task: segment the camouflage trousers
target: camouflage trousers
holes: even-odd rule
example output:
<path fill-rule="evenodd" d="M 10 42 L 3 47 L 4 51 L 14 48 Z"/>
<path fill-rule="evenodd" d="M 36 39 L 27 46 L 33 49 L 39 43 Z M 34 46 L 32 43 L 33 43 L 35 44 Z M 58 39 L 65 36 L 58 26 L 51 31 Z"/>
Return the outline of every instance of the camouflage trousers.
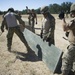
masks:
<path fill-rule="evenodd" d="M 31 21 L 31 26 L 32 32 L 36 33 L 35 32 L 35 27 L 34 29 L 35 22 L 33 18 Z"/>
<path fill-rule="evenodd" d="M 62 69 L 62 75 L 68 75 L 71 70 L 72 68 L 73 70 L 73 62 L 75 62 L 75 45 L 72 44 L 68 46 L 68 48 L 64 53 L 62 59 L 62 66 L 61 71 Z"/>
<path fill-rule="evenodd" d="M 15 27 L 11 27 L 8 29 L 7 38 L 7 47 L 10 48 L 11 48 L 13 35 L 15 32 L 20 39 L 25 45 L 27 48 L 29 47 L 27 42 L 26 41 L 26 40 L 23 34 L 20 29 L 21 28 L 17 26 Z"/>

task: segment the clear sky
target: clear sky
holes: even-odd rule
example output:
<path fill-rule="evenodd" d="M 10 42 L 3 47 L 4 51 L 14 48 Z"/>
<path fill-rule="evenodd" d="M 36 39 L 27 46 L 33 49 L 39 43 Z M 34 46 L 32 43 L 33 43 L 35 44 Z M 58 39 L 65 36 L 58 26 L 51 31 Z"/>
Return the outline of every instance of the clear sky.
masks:
<path fill-rule="evenodd" d="M 26 9 L 26 6 L 30 7 L 28 8 L 31 9 L 33 8 L 36 9 L 42 6 L 56 3 L 59 4 L 63 3 L 64 2 L 75 2 L 75 0 L 0 0 L 0 9 L 1 11 L 5 11 L 9 9 L 8 8 L 12 7 L 16 10 L 21 10 Z"/>

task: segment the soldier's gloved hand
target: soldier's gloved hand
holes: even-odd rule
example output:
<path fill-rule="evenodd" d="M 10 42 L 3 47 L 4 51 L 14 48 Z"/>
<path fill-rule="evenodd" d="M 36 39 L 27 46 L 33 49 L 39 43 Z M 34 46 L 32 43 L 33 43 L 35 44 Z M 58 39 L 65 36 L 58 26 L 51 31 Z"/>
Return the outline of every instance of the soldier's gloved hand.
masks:
<path fill-rule="evenodd" d="M 1 26 L 1 31 L 4 32 L 4 30 Z"/>
<path fill-rule="evenodd" d="M 37 22 L 36 23 L 37 25 Z"/>
<path fill-rule="evenodd" d="M 28 6 L 25 7 L 28 9 Z"/>

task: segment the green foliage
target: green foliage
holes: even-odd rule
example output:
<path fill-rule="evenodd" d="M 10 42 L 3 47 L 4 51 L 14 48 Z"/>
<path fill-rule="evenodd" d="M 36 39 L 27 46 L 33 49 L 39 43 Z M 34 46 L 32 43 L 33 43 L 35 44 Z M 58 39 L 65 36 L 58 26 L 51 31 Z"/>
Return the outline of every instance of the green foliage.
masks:
<path fill-rule="evenodd" d="M 27 14 L 27 12 L 28 11 L 24 10 L 23 9 L 22 14 Z"/>
<path fill-rule="evenodd" d="M 50 4 L 49 7 L 50 13 L 57 14 L 55 13 L 59 13 L 60 10 L 61 12 L 61 6 L 57 4 Z"/>
<path fill-rule="evenodd" d="M 38 14 L 40 14 L 40 8 L 39 8 L 34 11 Z"/>
<path fill-rule="evenodd" d="M 61 4 L 62 10 L 64 10 L 65 13 L 67 11 L 70 12 L 70 7 L 72 3 L 70 2 L 64 2 Z"/>
<path fill-rule="evenodd" d="M 49 9 L 52 14 L 57 14 L 61 11 L 67 12 L 66 11 L 70 12 L 70 7 L 72 3 L 70 2 L 63 2 L 61 5 L 57 4 L 51 4 L 49 5 Z"/>

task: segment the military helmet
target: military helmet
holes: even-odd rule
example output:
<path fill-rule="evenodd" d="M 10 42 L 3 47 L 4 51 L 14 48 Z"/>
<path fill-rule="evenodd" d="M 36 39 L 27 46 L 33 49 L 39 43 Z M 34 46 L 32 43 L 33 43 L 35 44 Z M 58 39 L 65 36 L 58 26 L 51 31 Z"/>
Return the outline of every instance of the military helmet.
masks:
<path fill-rule="evenodd" d="M 44 6 L 40 8 L 41 13 L 45 13 L 49 11 L 49 10 L 48 6 Z"/>
<path fill-rule="evenodd" d="M 70 8 L 70 12 L 75 11 L 75 3 L 73 3 Z"/>
<path fill-rule="evenodd" d="M 9 12 L 14 12 L 14 9 L 13 8 L 9 8 L 8 11 L 8 12 L 11 11 Z"/>

